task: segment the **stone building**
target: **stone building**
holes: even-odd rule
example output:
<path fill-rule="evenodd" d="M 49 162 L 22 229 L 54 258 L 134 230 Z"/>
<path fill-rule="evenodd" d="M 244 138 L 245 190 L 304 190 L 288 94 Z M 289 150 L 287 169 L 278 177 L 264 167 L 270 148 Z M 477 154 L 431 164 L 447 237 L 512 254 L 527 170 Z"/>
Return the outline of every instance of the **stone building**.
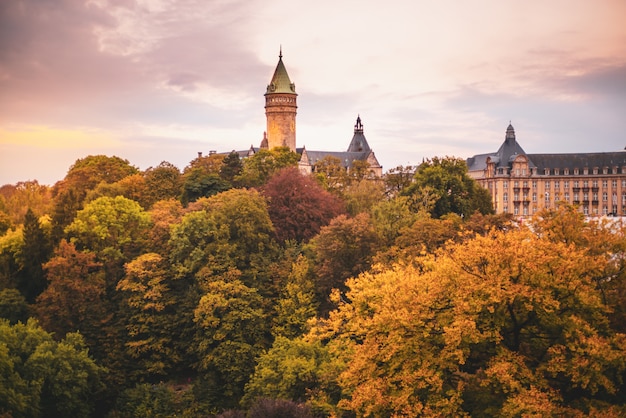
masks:
<path fill-rule="evenodd" d="M 490 192 L 496 213 L 510 213 L 523 218 L 534 214 L 544 208 L 553 208 L 558 201 L 578 205 L 583 213 L 588 216 L 610 215 L 619 216 L 626 215 L 626 151 L 593 153 L 551 154 L 527 154 L 517 142 L 513 126 L 509 123 L 504 141 L 496 152 L 476 155 L 466 160 L 469 174 Z"/>
<path fill-rule="evenodd" d="M 282 59 L 282 49 L 279 54 L 279 60 L 271 80 L 266 89 L 265 97 L 266 131 L 258 148 L 252 146 L 246 151 L 237 151 L 242 158 L 250 157 L 261 149 L 271 149 L 277 147 L 287 147 L 301 156 L 298 166 L 302 173 L 310 173 L 314 171 L 316 163 L 329 157 L 338 159 L 348 172 L 356 161 L 364 161 L 368 163 L 371 177 L 382 177 L 382 168 L 364 135 L 362 122 L 359 115 L 357 118 L 352 139 L 346 151 L 321 151 L 309 150 L 304 147 L 296 147 L 296 130 L 297 96 L 295 85 L 290 79 Z"/>

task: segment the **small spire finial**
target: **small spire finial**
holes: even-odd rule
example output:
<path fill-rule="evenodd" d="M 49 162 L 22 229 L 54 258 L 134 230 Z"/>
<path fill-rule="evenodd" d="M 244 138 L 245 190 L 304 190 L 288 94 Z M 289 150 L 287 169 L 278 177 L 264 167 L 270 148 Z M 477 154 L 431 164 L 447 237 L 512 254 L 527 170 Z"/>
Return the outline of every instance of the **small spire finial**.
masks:
<path fill-rule="evenodd" d="M 279 58 L 282 59 L 282 43 L 280 46 L 279 54 Z"/>

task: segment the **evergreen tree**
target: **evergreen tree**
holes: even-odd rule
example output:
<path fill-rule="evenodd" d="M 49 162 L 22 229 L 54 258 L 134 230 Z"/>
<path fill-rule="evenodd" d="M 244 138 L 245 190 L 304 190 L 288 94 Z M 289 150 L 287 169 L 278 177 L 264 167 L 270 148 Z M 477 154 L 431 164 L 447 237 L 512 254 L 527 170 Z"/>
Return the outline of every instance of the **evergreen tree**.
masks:
<path fill-rule="evenodd" d="M 49 259 L 51 252 L 51 247 L 49 238 L 42 228 L 38 219 L 30 208 L 29 208 L 25 216 L 24 222 L 22 255 L 23 257 L 23 267 L 18 280 L 18 287 L 28 302 L 33 303 L 38 295 L 46 288 L 46 282 L 42 266 Z"/>

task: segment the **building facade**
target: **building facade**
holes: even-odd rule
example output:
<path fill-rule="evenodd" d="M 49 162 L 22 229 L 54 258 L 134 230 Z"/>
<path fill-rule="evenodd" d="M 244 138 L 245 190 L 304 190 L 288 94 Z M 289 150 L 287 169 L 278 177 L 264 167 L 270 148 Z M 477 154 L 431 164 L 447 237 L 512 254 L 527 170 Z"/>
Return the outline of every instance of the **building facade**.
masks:
<path fill-rule="evenodd" d="M 301 172 L 306 174 L 314 171 L 316 163 L 328 157 L 338 159 L 343 167 L 349 171 L 357 160 L 367 162 L 372 177 L 382 177 L 382 168 L 364 135 L 362 122 L 358 115 L 353 136 L 346 151 L 321 151 L 309 150 L 304 147 L 296 148 L 296 130 L 297 96 L 295 89 L 295 84 L 291 82 L 282 59 L 282 49 L 280 50 L 278 63 L 271 80 L 267 87 L 265 95 L 265 107 L 267 128 L 259 148 L 271 149 L 277 147 L 287 147 L 301 156 L 298 166 Z M 238 152 L 242 156 L 251 156 L 258 150 L 252 147 L 247 151 Z"/>
<path fill-rule="evenodd" d="M 510 213 L 520 218 L 528 217 L 545 208 L 553 208 L 559 202 L 565 202 L 579 206 L 580 210 L 587 216 L 626 215 L 626 151 L 595 153 L 557 154 L 527 154 L 517 142 L 513 126 L 509 124 L 505 136 L 504 142 L 496 152 L 476 155 L 467 159 L 469 175 L 490 192 L 496 213 Z"/>

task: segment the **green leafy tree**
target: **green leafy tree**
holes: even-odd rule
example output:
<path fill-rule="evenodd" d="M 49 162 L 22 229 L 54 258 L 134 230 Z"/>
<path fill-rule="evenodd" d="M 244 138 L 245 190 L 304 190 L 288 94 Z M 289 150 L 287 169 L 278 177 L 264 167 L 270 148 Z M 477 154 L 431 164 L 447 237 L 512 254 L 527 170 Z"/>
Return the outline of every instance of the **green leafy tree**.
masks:
<path fill-rule="evenodd" d="M 93 416 L 95 396 L 101 389 L 100 377 L 103 371 L 89 356 L 80 334 L 69 334 L 62 340 L 57 342 L 32 319 L 25 324 L 19 323 L 11 326 L 7 320 L 0 320 L 0 403 L 0 412 L 15 417 L 58 417 L 62 416 L 83 417 Z"/>
<path fill-rule="evenodd" d="M 29 307 L 23 295 L 16 289 L 4 289 L 0 291 L 0 317 L 9 320 L 9 323 L 12 325 L 18 322 L 26 322 L 29 316 Z"/>
<path fill-rule="evenodd" d="M 224 158 L 222 166 L 219 173 L 221 178 L 234 186 L 236 186 L 235 178 L 240 175 L 243 169 L 243 164 L 240 157 L 238 153 L 233 151 Z"/>
<path fill-rule="evenodd" d="M 55 243 L 63 237 L 64 228 L 72 222 L 78 210 L 83 209 L 83 202 L 88 193 L 101 183 L 110 184 L 115 183 L 128 176 L 140 173 L 137 168 L 130 165 L 129 161 L 115 156 L 111 157 L 99 155 L 78 159 L 71 167 L 63 180 L 55 184 L 52 191 L 55 201 L 52 218 L 53 236 Z"/>
<path fill-rule="evenodd" d="M 289 338 L 294 338 L 303 334 L 308 331 L 308 321 L 312 319 L 316 316 L 318 306 L 315 295 L 315 288 L 308 276 L 308 272 L 310 268 L 308 259 L 300 254 L 292 264 L 291 270 L 276 302 L 275 307 L 275 316 L 273 322 L 272 332 L 274 336 L 281 336 Z"/>
<path fill-rule="evenodd" d="M 341 195 L 342 191 L 348 184 L 350 180 L 346 169 L 339 158 L 331 156 L 327 156 L 315 163 L 313 169 L 314 176 L 321 185 L 327 190 L 335 194 Z"/>
<path fill-rule="evenodd" d="M 329 352 L 319 341 L 309 342 L 301 338 L 291 339 L 279 336 L 274 342 L 271 348 L 260 357 L 253 374 L 245 389 L 244 404 L 250 404 L 257 398 L 283 399 L 297 401 L 304 401 L 308 399 L 312 392 L 324 385 L 324 366 L 331 361 Z"/>
<path fill-rule="evenodd" d="M 267 182 L 273 174 L 282 168 L 295 166 L 299 160 L 300 156 L 286 147 L 277 147 L 270 150 L 265 149 L 261 149 L 251 157 L 247 158 L 243 161 L 243 169 L 240 175 L 235 177 L 235 182 L 244 187 L 256 187 L 261 186 Z"/>
<path fill-rule="evenodd" d="M 349 186 L 344 191 L 343 198 L 346 202 L 346 206 L 349 213 L 353 216 L 355 216 L 360 213 L 367 212 L 369 213 L 373 207 L 386 199 L 385 194 L 384 185 L 381 181 L 367 178 L 361 180 L 351 182 Z"/>
<path fill-rule="evenodd" d="M 52 193 L 50 187 L 45 185 L 41 185 L 35 180 L 31 181 L 19 182 L 14 185 L 4 185 L 0 187 L 0 212 L 4 212 L 6 216 L 5 222 L 9 221 L 9 225 L 18 225 L 22 223 L 28 209 L 29 209 L 38 217 L 42 216 L 50 212 L 52 204 Z"/>
<path fill-rule="evenodd" d="M 146 236 L 150 226 L 150 217 L 137 202 L 121 196 L 113 197 L 102 197 L 88 203 L 77 215 L 73 222 L 66 228 L 66 232 L 78 249 L 92 251 L 96 253 L 99 260 L 103 262 L 106 269 L 109 288 L 113 291 L 117 281 L 123 274 L 123 264 L 141 253 L 145 246 Z"/>
<path fill-rule="evenodd" d="M 426 207 L 434 218 L 438 218 L 451 212 L 461 216 L 469 216 L 477 211 L 485 214 L 494 213 L 489 193 L 475 182 L 467 173 L 467 167 L 464 160 L 452 157 L 441 158 L 435 157 L 424 162 L 417 168 L 412 184 L 402 193 L 415 199 L 418 206 L 424 206 L 422 202 L 426 201 Z M 430 206 L 432 201 L 432 209 Z"/>
<path fill-rule="evenodd" d="M 23 245 L 21 253 L 23 258 L 23 265 L 18 277 L 18 288 L 29 303 L 33 303 L 36 298 L 46 287 L 46 281 L 44 275 L 42 266 L 49 258 L 52 250 L 49 237 L 42 227 L 36 215 L 29 209 L 26 213 L 24 221 L 23 238 Z"/>
<path fill-rule="evenodd" d="M 296 167 L 288 167 L 278 171 L 267 183 L 261 191 L 268 201 L 268 212 L 276 231 L 277 239 L 282 242 L 289 240 L 300 242 L 307 241 L 318 233 L 321 227 L 326 225 L 335 217 L 344 212 L 342 202 L 336 197 L 328 192 L 320 186 L 310 177 L 302 175 Z"/>
<path fill-rule="evenodd" d="M 205 157 L 200 156 L 192 161 L 189 166 L 185 168 L 183 175 L 182 195 L 181 200 L 186 206 L 189 202 L 193 202 L 203 197 L 209 197 L 231 188 L 232 184 L 224 180 L 220 175 L 220 171 L 223 166 L 224 155 L 218 154 L 213 154 Z"/>
<path fill-rule="evenodd" d="M 386 189 L 387 196 L 393 197 L 397 196 L 404 190 L 410 186 L 413 180 L 414 174 L 415 176 L 416 167 L 412 166 L 404 166 L 400 165 L 387 171 L 383 177 L 383 179 Z"/>
<path fill-rule="evenodd" d="M 18 274 L 23 268 L 23 257 L 22 253 L 23 247 L 23 228 L 21 227 L 14 230 L 10 230 L 0 237 L 0 288 L 16 288 L 19 280 Z"/>
<path fill-rule="evenodd" d="M 255 360 L 268 346 L 268 327 L 265 314 L 261 308 L 262 299 L 256 290 L 245 286 L 240 280 L 234 279 L 227 281 L 213 281 L 204 286 L 206 292 L 199 301 L 194 318 L 198 331 L 196 344 L 199 361 L 199 369 L 209 386 L 213 405 L 222 408 L 231 408 L 237 405 L 243 394 L 244 386 L 254 370 Z"/>

